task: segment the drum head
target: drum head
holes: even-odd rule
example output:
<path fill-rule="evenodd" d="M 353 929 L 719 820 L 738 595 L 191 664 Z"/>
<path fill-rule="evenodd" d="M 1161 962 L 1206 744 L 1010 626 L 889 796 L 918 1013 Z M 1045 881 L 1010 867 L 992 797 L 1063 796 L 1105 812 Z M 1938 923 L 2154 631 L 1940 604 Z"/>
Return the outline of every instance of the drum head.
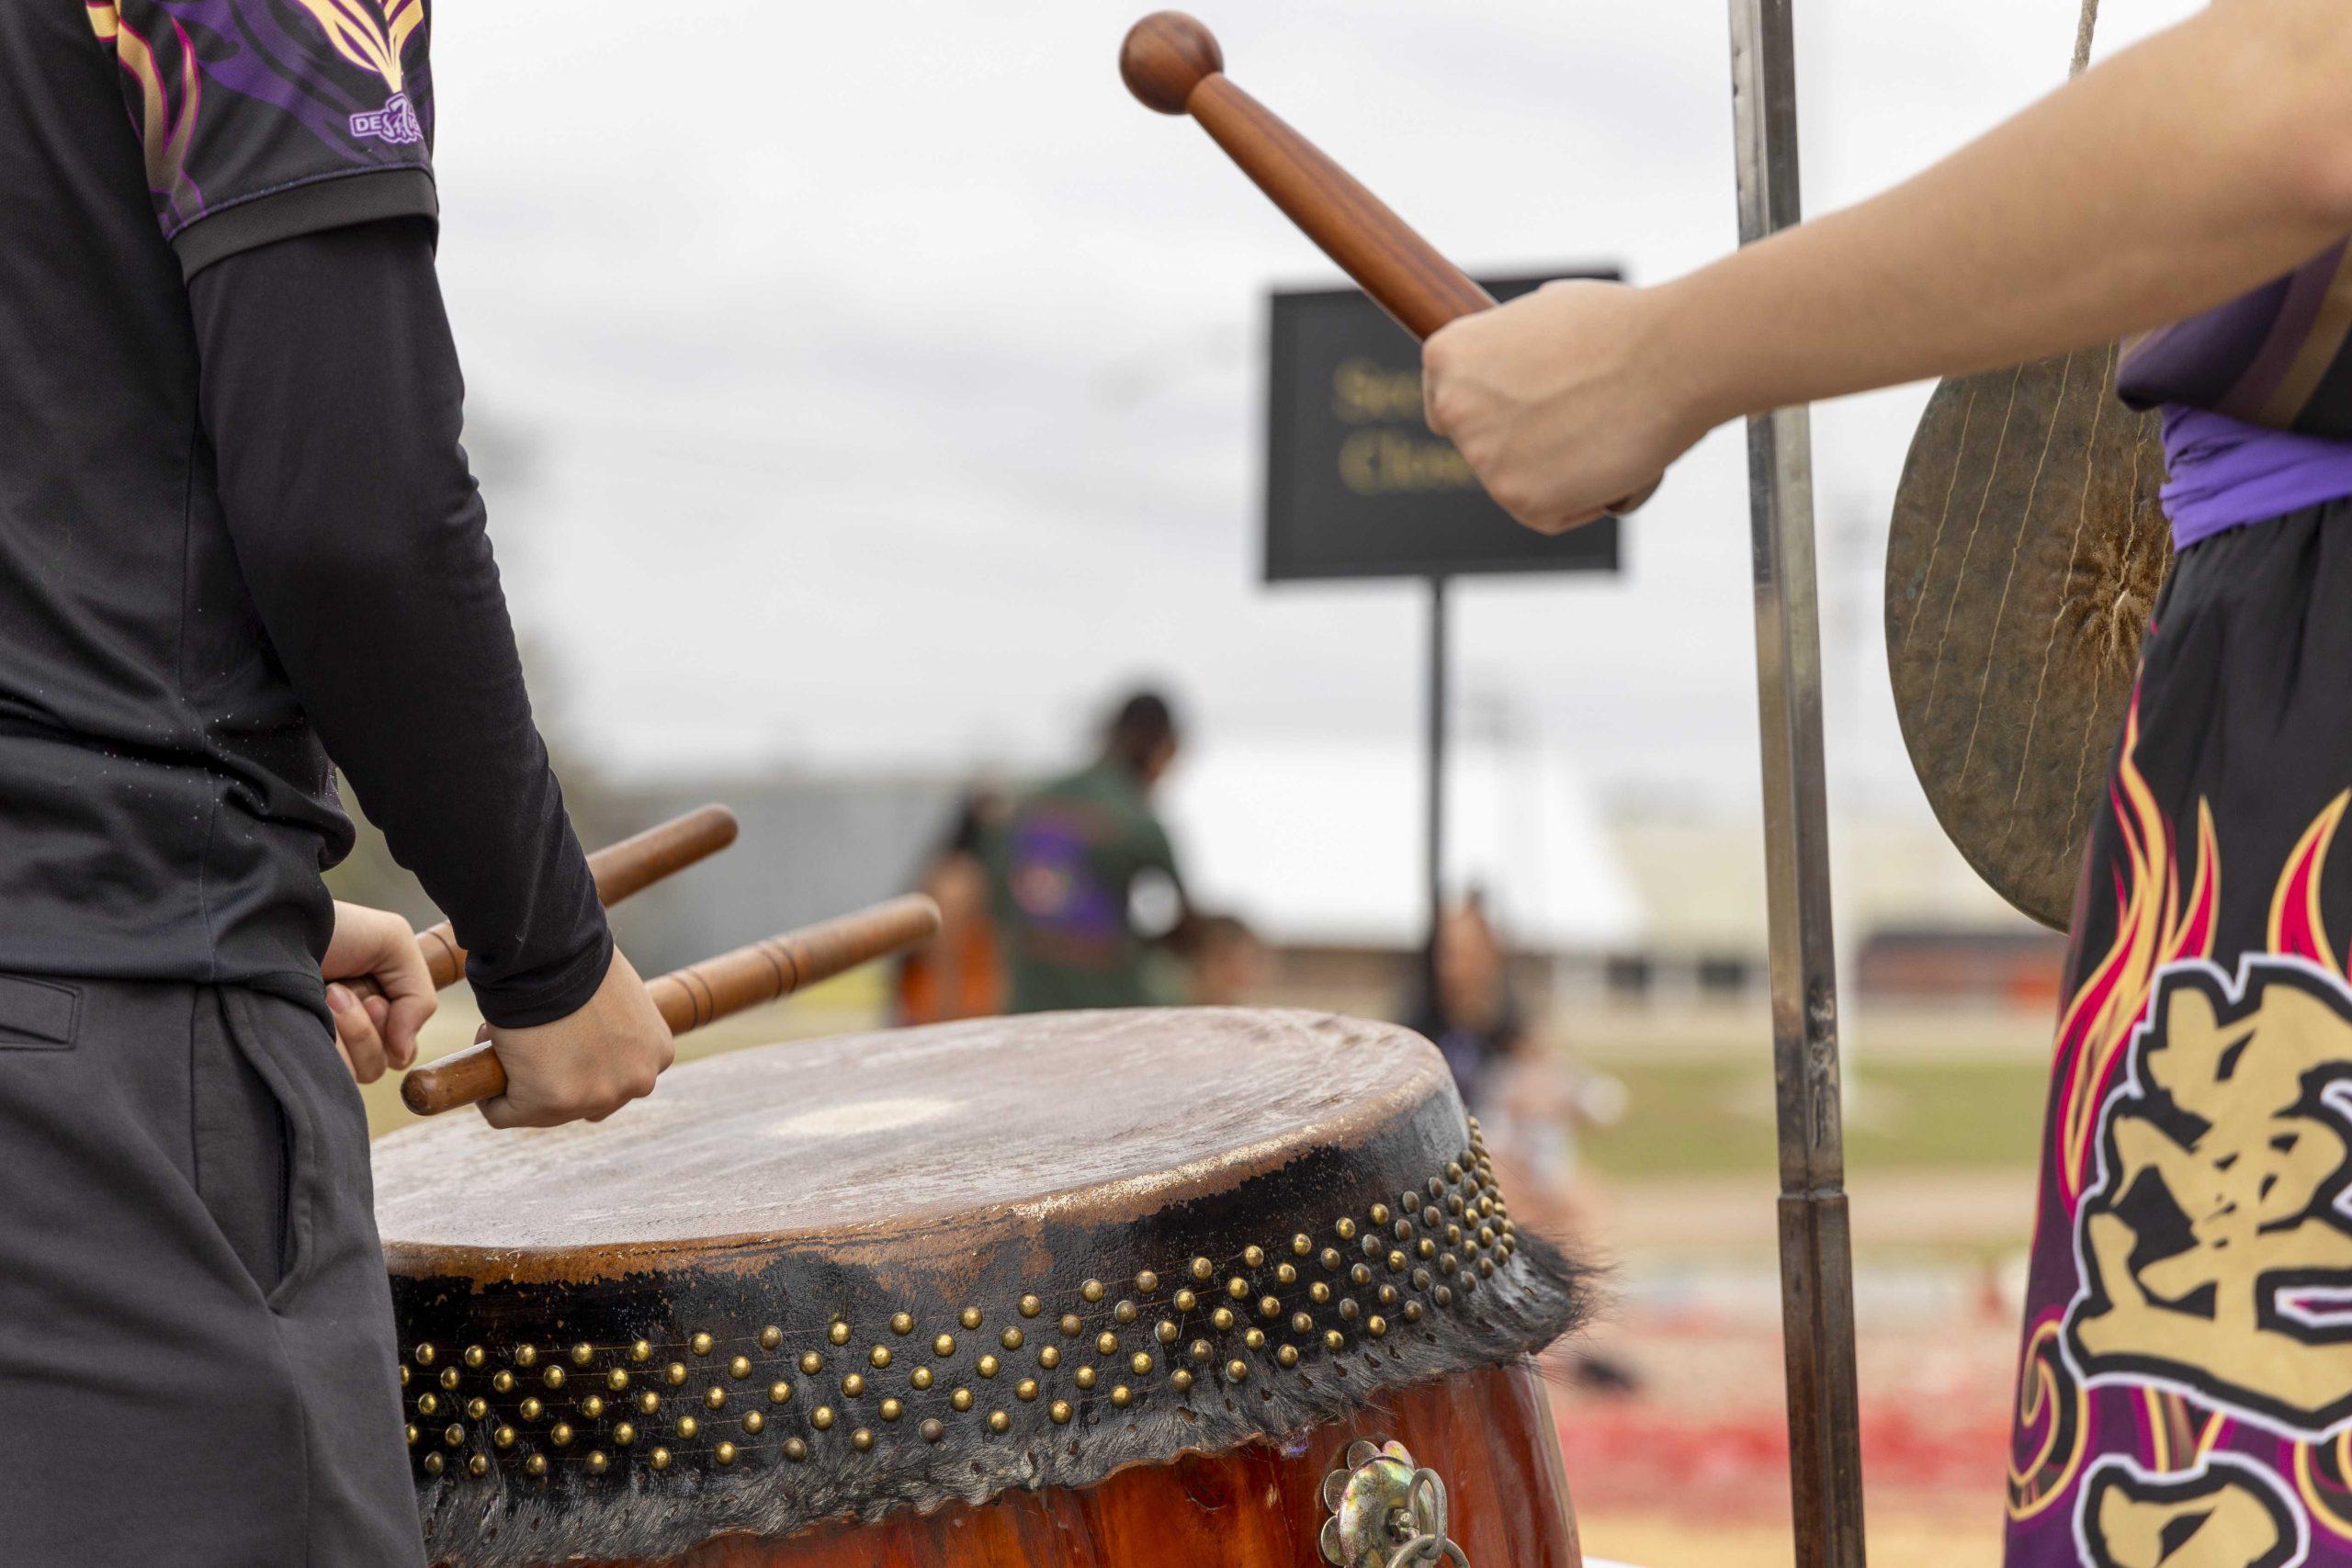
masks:
<path fill-rule="evenodd" d="M 652 1253 L 710 1254 L 752 1244 L 897 1247 L 936 1234 L 963 1245 L 1034 1227 L 1048 1214 L 1081 1214 L 1102 1225 L 1137 1220 L 1180 1199 L 1218 1191 L 1319 1148 L 1355 1146 L 1401 1113 L 1452 1090 L 1442 1058 L 1416 1034 L 1387 1026 L 1295 1011 L 1206 1010 L 1044 1015 L 787 1044 L 707 1059 L 665 1076 L 658 1093 L 600 1124 L 501 1134 L 471 1115 L 432 1122 L 383 1141 L 377 1155 L 379 1227 L 393 1260 L 455 1272 L 582 1280 L 638 1267 Z"/>
<path fill-rule="evenodd" d="M 1913 764 L 1941 826 L 1976 872 L 2015 907 L 2050 927 L 2066 928 L 2086 846 L 2135 676 L 2139 644 L 2170 559 L 2169 534 L 2157 500 L 2165 470 L 2158 416 L 2131 412 L 2113 394 L 2113 351 L 2100 348 L 1942 384 L 1933 396 L 1911 447 L 1898 491 L 1886 561 L 1886 637 L 1897 710 Z"/>
<path fill-rule="evenodd" d="M 729 1529 L 782 1536 L 827 1517 L 989 1496 L 1010 1485 L 1090 1485 L 1117 1467 L 1286 1433 L 1347 1414 L 1380 1390 L 1510 1360 L 1558 1337 L 1578 1315 L 1577 1270 L 1515 1224 L 1435 1049 L 1402 1029 L 1310 1013 L 1222 1010 L 1048 1015 L 772 1046 L 677 1068 L 654 1096 L 597 1126 L 500 1134 L 469 1118 L 426 1124 L 379 1144 L 377 1209 L 393 1282 L 428 1542 L 436 1557 L 469 1564 L 666 1557 Z"/>

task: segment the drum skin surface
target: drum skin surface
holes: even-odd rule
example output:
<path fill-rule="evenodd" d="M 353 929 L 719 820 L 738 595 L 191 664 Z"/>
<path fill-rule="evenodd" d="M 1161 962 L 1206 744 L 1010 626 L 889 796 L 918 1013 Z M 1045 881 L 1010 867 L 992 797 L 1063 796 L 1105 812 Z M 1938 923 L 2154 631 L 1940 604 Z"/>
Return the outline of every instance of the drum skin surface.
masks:
<path fill-rule="evenodd" d="M 1942 827 L 1974 871 L 2016 908 L 2053 929 L 2066 928 L 2088 838 L 2135 677 L 2139 644 L 2170 560 L 2169 531 L 2157 499 L 2165 470 L 2159 416 L 2128 409 L 2113 392 L 2113 349 L 2101 347 L 1943 383 L 1933 395 L 1905 461 L 1893 518 L 1886 564 L 1885 633 L 1898 717 L 1917 777 Z"/>
<path fill-rule="evenodd" d="M 1132 1222 L 1185 1197 L 1225 1189 L 1313 1149 L 1353 1144 L 1451 1088 L 1441 1057 L 1408 1031 L 1324 1015 L 1243 1009 L 1035 1015 L 780 1045 L 700 1061 L 666 1077 L 656 1094 L 601 1123 L 502 1134 L 466 1116 L 426 1123 L 381 1141 L 377 1156 L 379 1226 L 397 1272 L 424 1267 L 487 1277 L 577 1280 L 632 1269 L 653 1258 L 719 1259 L 747 1245 L 888 1248 L 900 1262 L 933 1237 L 963 1253 L 981 1238 L 1022 1230 L 1038 1212 L 1080 1210 L 1092 1224 Z"/>
<path fill-rule="evenodd" d="M 603 1125 L 504 1134 L 460 1118 L 395 1134 L 378 1146 L 378 1208 L 399 1326 L 411 1449 L 428 1551 L 458 1568 L 594 1561 L 673 1562 L 696 1551 L 782 1550 L 819 1530 L 926 1530 L 954 1519 L 976 1540 L 1042 1508 L 1097 1509 L 1174 1483 L 1213 1490 L 1256 1465 L 1281 1472 L 1263 1506 L 1290 1518 L 1289 1492 L 1313 1499 L 1316 1436 L 1418 1411 L 1440 1448 L 1494 1420 L 1487 1441 L 1544 1451 L 1552 1439 L 1534 1384 L 1504 1375 L 1579 1321 L 1584 1271 L 1514 1224 L 1481 1139 L 1433 1046 L 1396 1027 L 1306 1012 L 1201 1010 L 1036 1015 L 774 1046 L 694 1063 Z"/>
<path fill-rule="evenodd" d="M 1446 1482 L 1450 1505 L 1449 1535 L 1476 1568 L 1579 1568 L 1580 1551 L 1545 1392 L 1537 1371 L 1522 1364 L 1480 1370 L 1443 1382 L 1377 1397 L 1357 1418 L 1319 1427 L 1289 1443 L 1255 1442 L 1221 1455 L 1186 1454 L 1165 1465 L 1125 1470 L 1093 1488 L 1012 1494 L 981 1508 L 954 1503 L 928 1515 L 900 1514 L 871 1527 L 827 1526 L 780 1542 L 722 1537 L 668 1562 L 663 1568 L 1316 1568 L 1325 1512 L 1320 1487 L 1353 1441 L 1399 1441 Z M 596 1568 L 651 1568 L 609 1560 Z"/>

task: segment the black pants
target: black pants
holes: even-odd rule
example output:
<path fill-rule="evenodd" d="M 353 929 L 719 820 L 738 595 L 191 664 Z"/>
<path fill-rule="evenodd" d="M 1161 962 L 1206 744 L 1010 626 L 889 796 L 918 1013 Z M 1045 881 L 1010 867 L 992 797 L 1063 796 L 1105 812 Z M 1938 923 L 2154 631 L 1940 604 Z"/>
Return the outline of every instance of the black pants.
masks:
<path fill-rule="evenodd" d="M 417 1568 L 423 1554 L 405 1453 L 389 1291 L 373 1221 L 365 1112 L 322 1020 L 297 1003 L 240 988 L 0 976 L 0 1561 L 17 1568 L 141 1562 L 217 1568 Z"/>

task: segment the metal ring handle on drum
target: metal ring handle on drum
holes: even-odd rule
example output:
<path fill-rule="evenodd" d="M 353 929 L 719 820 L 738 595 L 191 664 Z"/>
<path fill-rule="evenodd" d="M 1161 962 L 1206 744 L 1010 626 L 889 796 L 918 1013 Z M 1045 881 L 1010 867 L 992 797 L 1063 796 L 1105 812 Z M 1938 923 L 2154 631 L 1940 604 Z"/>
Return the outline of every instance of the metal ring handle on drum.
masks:
<path fill-rule="evenodd" d="M 1447 1537 L 1448 1500 L 1443 1480 L 1433 1470 L 1424 1467 L 1416 1470 L 1408 1484 L 1408 1507 L 1412 1529 L 1417 1532 L 1391 1560 L 1391 1568 L 1421 1568 L 1445 1560 L 1457 1568 L 1470 1568 L 1465 1552 Z"/>
<path fill-rule="evenodd" d="M 1392 1441 L 1379 1445 L 1360 1441 L 1350 1446 L 1340 1468 L 1328 1475 L 1320 1493 L 1329 1516 L 1318 1539 L 1321 1559 L 1335 1568 L 1437 1568 L 1442 1562 L 1454 1568 L 1471 1568 L 1465 1552 L 1448 1537 L 1448 1496 L 1442 1478 L 1433 1470 L 1419 1465 L 1401 1443 Z"/>

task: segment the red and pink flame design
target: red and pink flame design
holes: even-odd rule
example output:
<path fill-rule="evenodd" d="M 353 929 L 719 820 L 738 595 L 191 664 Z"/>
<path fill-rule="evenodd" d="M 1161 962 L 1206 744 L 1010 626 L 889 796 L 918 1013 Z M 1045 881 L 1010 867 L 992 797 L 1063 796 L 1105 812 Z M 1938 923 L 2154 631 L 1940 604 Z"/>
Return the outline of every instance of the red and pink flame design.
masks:
<path fill-rule="evenodd" d="M 2267 945 L 2270 952 L 2311 961 L 2342 980 L 2345 970 L 2326 934 L 2321 899 L 2321 878 L 2336 829 L 2352 799 L 2352 790 L 2336 796 L 2307 828 L 2287 863 L 2278 884 L 2269 915 Z"/>
<path fill-rule="evenodd" d="M 2098 1113 L 2133 1032 L 2143 1021 L 2158 972 L 2171 963 L 2211 958 L 2222 868 L 2211 806 L 2199 798 L 2196 844 L 2184 893 L 2176 832 L 2135 763 L 2140 718 L 2135 696 L 2110 796 L 2123 852 L 2112 875 L 2116 931 L 2110 946 L 2072 998 L 2059 1025 L 2054 1072 L 2064 1196 L 2071 1211 L 2087 1178 Z M 2268 953 L 2305 959 L 2342 979 L 2346 969 L 2325 930 L 2320 883 L 2335 835 L 2352 798 L 2349 790 L 2338 795 L 2308 826 L 2280 872 L 2270 908 L 2265 947 Z"/>
<path fill-rule="evenodd" d="M 2097 1112 L 2133 1032 L 2143 1019 L 2158 972 L 2168 964 L 2211 956 L 2221 871 L 2211 806 L 2199 799 L 2196 844 L 2184 893 L 2175 830 L 2135 762 L 2140 717 L 2135 692 L 2110 800 L 2122 841 L 2120 863 L 2112 869 L 2116 933 L 2109 951 L 2090 971 L 2064 1010 L 2058 1032 L 2054 1069 L 2055 1117 L 2063 1194 L 2070 1212 L 2083 1190 L 2095 1134 Z"/>

